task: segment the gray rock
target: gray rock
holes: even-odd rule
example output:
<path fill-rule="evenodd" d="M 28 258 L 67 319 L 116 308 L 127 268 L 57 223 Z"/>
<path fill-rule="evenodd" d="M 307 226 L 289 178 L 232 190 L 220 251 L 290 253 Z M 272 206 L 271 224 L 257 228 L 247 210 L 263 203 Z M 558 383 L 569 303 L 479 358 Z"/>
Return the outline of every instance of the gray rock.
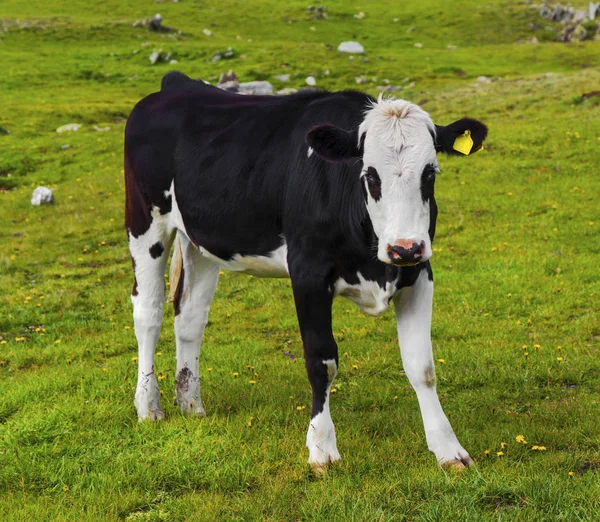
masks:
<path fill-rule="evenodd" d="M 362 84 L 367 83 L 367 78 L 363 75 L 360 76 L 355 78 L 356 83 L 358 84 Z"/>
<path fill-rule="evenodd" d="M 596 15 L 600 15 L 600 2 L 589 2 L 588 7 L 588 16 L 591 21 L 595 20 Z"/>
<path fill-rule="evenodd" d="M 307 85 L 313 87 L 316 85 L 316 81 L 314 77 L 312 76 L 308 76 L 305 81 Z"/>
<path fill-rule="evenodd" d="M 42 204 L 54 204 L 54 198 L 52 190 L 48 188 L 43 186 L 39 186 L 33 191 L 31 199 L 31 205 L 38 206 Z"/>
<path fill-rule="evenodd" d="M 70 147 L 69 143 L 61 146 L 61 150 L 63 150 L 64 151 L 69 149 Z"/>
<path fill-rule="evenodd" d="M 239 86 L 239 92 L 243 94 L 266 95 L 272 95 L 274 91 L 271 83 L 267 81 L 254 81 L 250 82 L 242 83 Z"/>
<path fill-rule="evenodd" d="M 285 83 L 289 82 L 290 78 L 290 74 L 283 74 L 275 76 L 276 79 L 280 81 Z"/>
<path fill-rule="evenodd" d="M 479 76 L 476 80 L 477 82 L 482 83 L 490 83 L 491 81 L 491 79 L 485 76 Z"/>
<path fill-rule="evenodd" d="M 71 123 L 70 124 L 66 124 L 59 127 L 56 130 L 57 133 L 61 133 L 71 131 L 77 131 L 81 128 L 82 124 Z"/>
<path fill-rule="evenodd" d="M 289 95 L 298 92 L 298 90 L 293 88 L 287 88 L 277 91 L 277 95 Z"/>
<path fill-rule="evenodd" d="M 210 30 L 205 28 L 202 32 L 204 33 L 203 34 L 209 37 L 215 36 L 213 34 Z"/>
<path fill-rule="evenodd" d="M 364 54 L 364 47 L 357 42 L 351 41 L 347 41 L 349 42 L 344 42 L 340 43 L 337 49 L 338 51 L 347 53 L 358 54 Z"/>

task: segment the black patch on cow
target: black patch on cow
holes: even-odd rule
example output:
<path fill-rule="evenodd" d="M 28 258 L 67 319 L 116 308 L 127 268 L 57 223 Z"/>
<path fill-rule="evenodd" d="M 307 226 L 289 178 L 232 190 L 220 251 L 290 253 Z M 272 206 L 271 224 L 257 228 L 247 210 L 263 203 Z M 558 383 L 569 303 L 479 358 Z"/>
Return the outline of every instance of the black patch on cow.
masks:
<path fill-rule="evenodd" d="M 161 242 L 157 242 L 150 247 L 149 252 L 152 257 L 152 258 L 156 259 L 160 257 L 163 253 L 164 251 L 164 247 Z"/>
<path fill-rule="evenodd" d="M 377 170 L 373 167 L 368 167 L 365 177 L 367 183 L 368 189 L 373 199 L 377 202 L 380 200 L 382 195 L 381 190 L 381 179 L 378 174 Z"/>
<path fill-rule="evenodd" d="M 477 120 L 469 118 L 464 118 L 446 126 L 442 126 L 436 125 L 436 135 L 434 141 L 436 152 L 445 152 L 446 154 L 464 156 L 453 148 L 454 143 L 457 137 L 463 134 L 466 130 L 470 130 L 470 135 L 473 141 L 473 146 L 470 153 L 475 152 L 480 149 L 488 133 L 487 127 L 482 123 Z"/>
<path fill-rule="evenodd" d="M 434 187 L 436 175 L 436 170 L 434 164 L 427 164 L 423 170 L 421 177 L 421 184 L 420 189 L 423 202 L 426 203 L 431 200 L 434 196 Z"/>
<path fill-rule="evenodd" d="M 367 184 L 366 177 L 363 177 L 363 178 L 361 182 L 361 187 L 365 203 L 366 205 L 368 201 Z"/>
<path fill-rule="evenodd" d="M 136 265 L 135 259 L 132 257 L 131 258 L 134 275 L 134 282 L 131 294 L 133 296 L 137 296 L 138 294 L 138 289 L 137 291 L 138 286 L 137 279 L 135 275 L 135 271 Z"/>
<path fill-rule="evenodd" d="M 172 197 L 170 193 L 169 195 L 165 197 L 162 203 L 163 204 L 159 206 L 160 214 L 163 215 L 170 213 L 172 209 Z"/>
<path fill-rule="evenodd" d="M 310 147 L 320 156 L 328 161 L 337 162 L 344 162 L 353 160 L 361 156 L 357 142 L 358 138 L 356 130 L 348 131 L 335 126 L 326 124 L 313 127 L 306 135 L 306 140 Z"/>
<path fill-rule="evenodd" d="M 181 301 L 183 293 L 184 282 L 185 278 L 185 271 L 182 265 L 179 279 L 173 296 L 173 300 L 174 312 L 175 316 L 179 315 L 181 310 Z"/>
<path fill-rule="evenodd" d="M 366 132 L 363 132 L 361 136 L 360 135 L 358 150 L 359 156 L 362 158 L 364 155 L 364 145 L 366 137 Z"/>

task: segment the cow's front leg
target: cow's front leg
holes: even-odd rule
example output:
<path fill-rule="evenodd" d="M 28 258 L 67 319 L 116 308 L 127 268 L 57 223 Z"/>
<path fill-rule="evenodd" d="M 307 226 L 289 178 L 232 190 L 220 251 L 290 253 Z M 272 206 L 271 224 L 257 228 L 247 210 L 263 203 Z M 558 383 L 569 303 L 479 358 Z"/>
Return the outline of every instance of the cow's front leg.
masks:
<path fill-rule="evenodd" d="M 423 420 L 428 447 L 435 455 L 439 463 L 445 467 L 460 468 L 471 465 L 473 461 L 458 441 L 448 420 L 442 409 L 436 390 L 436 382 L 430 333 L 432 313 L 433 291 L 433 282 L 429 279 L 427 270 L 422 269 L 414 285 L 403 289 L 394 299 L 398 336 L 404 370 L 417 396 Z"/>
<path fill-rule="evenodd" d="M 335 429 L 330 415 L 329 402 L 330 388 L 337 372 L 338 360 L 338 350 L 333 336 L 331 324 L 331 311 L 333 295 L 326 277 L 318 277 L 317 271 L 304 266 L 299 270 L 291 270 L 292 284 L 300 328 L 304 347 L 305 363 L 312 390 L 312 402 L 311 415 L 306 442 L 309 453 L 308 462 L 316 473 L 325 472 L 328 463 L 341 459 L 336 444 Z"/>

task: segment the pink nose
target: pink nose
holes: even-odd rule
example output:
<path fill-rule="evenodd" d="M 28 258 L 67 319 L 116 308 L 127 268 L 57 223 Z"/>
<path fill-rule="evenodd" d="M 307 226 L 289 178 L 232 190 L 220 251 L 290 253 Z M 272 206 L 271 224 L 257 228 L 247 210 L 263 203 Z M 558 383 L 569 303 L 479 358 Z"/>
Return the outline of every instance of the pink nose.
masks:
<path fill-rule="evenodd" d="M 425 242 L 423 241 L 417 243 L 411 240 L 400 240 L 391 245 L 387 245 L 387 254 L 392 263 L 398 265 L 414 265 L 421 262 L 425 249 Z"/>

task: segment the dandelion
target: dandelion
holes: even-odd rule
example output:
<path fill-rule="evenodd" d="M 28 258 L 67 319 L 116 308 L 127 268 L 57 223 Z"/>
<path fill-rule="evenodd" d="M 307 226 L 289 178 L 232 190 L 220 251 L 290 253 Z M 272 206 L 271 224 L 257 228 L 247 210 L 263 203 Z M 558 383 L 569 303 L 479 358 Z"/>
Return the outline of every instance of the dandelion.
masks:
<path fill-rule="evenodd" d="M 504 455 L 504 452 L 500 451 L 499 451 L 495 453 L 498 455 L 496 456 L 500 457 Z"/>
<path fill-rule="evenodd" d="M 488 456 L 490 452 L 490 451 L 491 450 L 487 449 L 483 451 L 484 455 Z"/>
<path fill-rule="evenodd" d="M 344 355 L 346 357 L 348 357 L 349 353 L 348 355 L 348 352 L 344 352 L 343 356 Z"/>
<path fill-rule="evenodd" d="M 69 357 L 70 358 L 66 358 L 68 359 L 66 360 L 68 364 L 71 364 L 72 363 L 72 359 Z"/>
<path fill-rule="evenodd" d="M 337 389 L 333 387 L 332 387 L 330 391 L 333 394 L 337 393 Z"/>
<path fill-rule="evenodd" d="M 443 364 L 445 363 L 445 359 L 438 359 L 438 362 Z"/>
<path fill-rule="evenodd" d="M 5 340 L 1 340 L 0 343 L 2 345 L 7 344 L 7 341 Z"/>
<path fill-rule="evenodd" d="M 353 364 L 352 367 L 352 368 L 357 370 L 358 369 L 358 365 L 357 364 Z"/>
<path fill-rule="evenodd" d="M 534 344 L 533 346 L 534 350 L 539 351 L 537 350 L 541 349 L 541 345 L 537 344 Z"/>
<path fill-rule="evenodd" d="M 502 443 L 501 441 L 500 446 L 503 450 L 507 445 L 507 443 L 503 442 Z"/>
<path fill-rule="evenodd" d="M 254 417 L 251 416 L 248 421 L 247 426 L 250 427 L 252 426 L 252 422 L 254 418 Z"/>
<path fill-rule="evenodd" d="M 515 438 L 516 441 L 522 444 L 527 444 L 527 442 L 524 437 L 523 435 L 517 435 Z"/>
<path fill-rule="evenodd" d="M 233 377 L 238 377 L 239 375 L 239 373 L 238 372 L 234 372 L 232 373 Z"/>
<path fill-rule="evenodd" d="M 212 372 L 212 368 L 207 368 L 208 373 L 209 372 Z"/>
<path fill-rule="evenodd" d="M 573 471 L 569 471 L 568 474 L 570 477 L 573 477 L 575 473 Z"/>
<path fill-rule="evenodd" d="M 128 330 L 131 329 L 131 326 L 127 325 L 123 327 L 125 328 L 124 329 Z"/>
<path fill-rule="evenodd" d="M 556 359 L 558 362 L 562 362 L 563 361 L 563 357 L 558 356 Z"/>
<path fill-rule="evenodd" d="M 162 352 L 160 351 L 158 352 L 156 352 L 156 356 L 162 356 Z"/>
<path fill-rule="evenodd" d="M 255 380 L 249 380 L 249 384 L 253 385 L 257 383 L 256 382 Z"/>
<path fill-rule="evenodd" d="M 107 372 L 107 368 L 102 368 L 103 372 L 106 373 Z"/>
<path fill-rule="evenodd" d="M 165 377 L 161 372 L 158 376 L 158 380 L 160 381 L 165 379 Z"/>
<path fill-rule="evenodd" d="M 298 405 L 296 409 L 299 411 L 301 411 L 305 409 L 305 405 L 300 405 L 299 407 Z"/>
<path fill-rule="evenodd" d="M 530 448 L 534 451 L 546 451 L 547 448 L 545 446 L 541 446 L 535 445 Z"/>
<path fill-rule="evenodd" d="M 397 394 L 395 397 L 394 395 L 394 400 L 397 400 L 398 398 Z"/>
<path fill-rule="evenodd" d="M 522 349 L 525 350 L 526 350 L 528 346 L 526 345 L 522 345 Z"/>
<path fill-rule="evenodd" d="M 517 325 L 521 325 L 522 324 L 520 320 L 517 320 L 516 323 Z"/>
<path fill-rule="evenodd" d="M 55 344 L 60 344 L 62 341 L 59 339 L 55 341 Z"/>
<path fill-rule="evenodd" d="M 138 358 L 139 357 L 135 356 L 131 358 L 131 361 L 135 362 L 136 360 L 137 362 Z"/>

